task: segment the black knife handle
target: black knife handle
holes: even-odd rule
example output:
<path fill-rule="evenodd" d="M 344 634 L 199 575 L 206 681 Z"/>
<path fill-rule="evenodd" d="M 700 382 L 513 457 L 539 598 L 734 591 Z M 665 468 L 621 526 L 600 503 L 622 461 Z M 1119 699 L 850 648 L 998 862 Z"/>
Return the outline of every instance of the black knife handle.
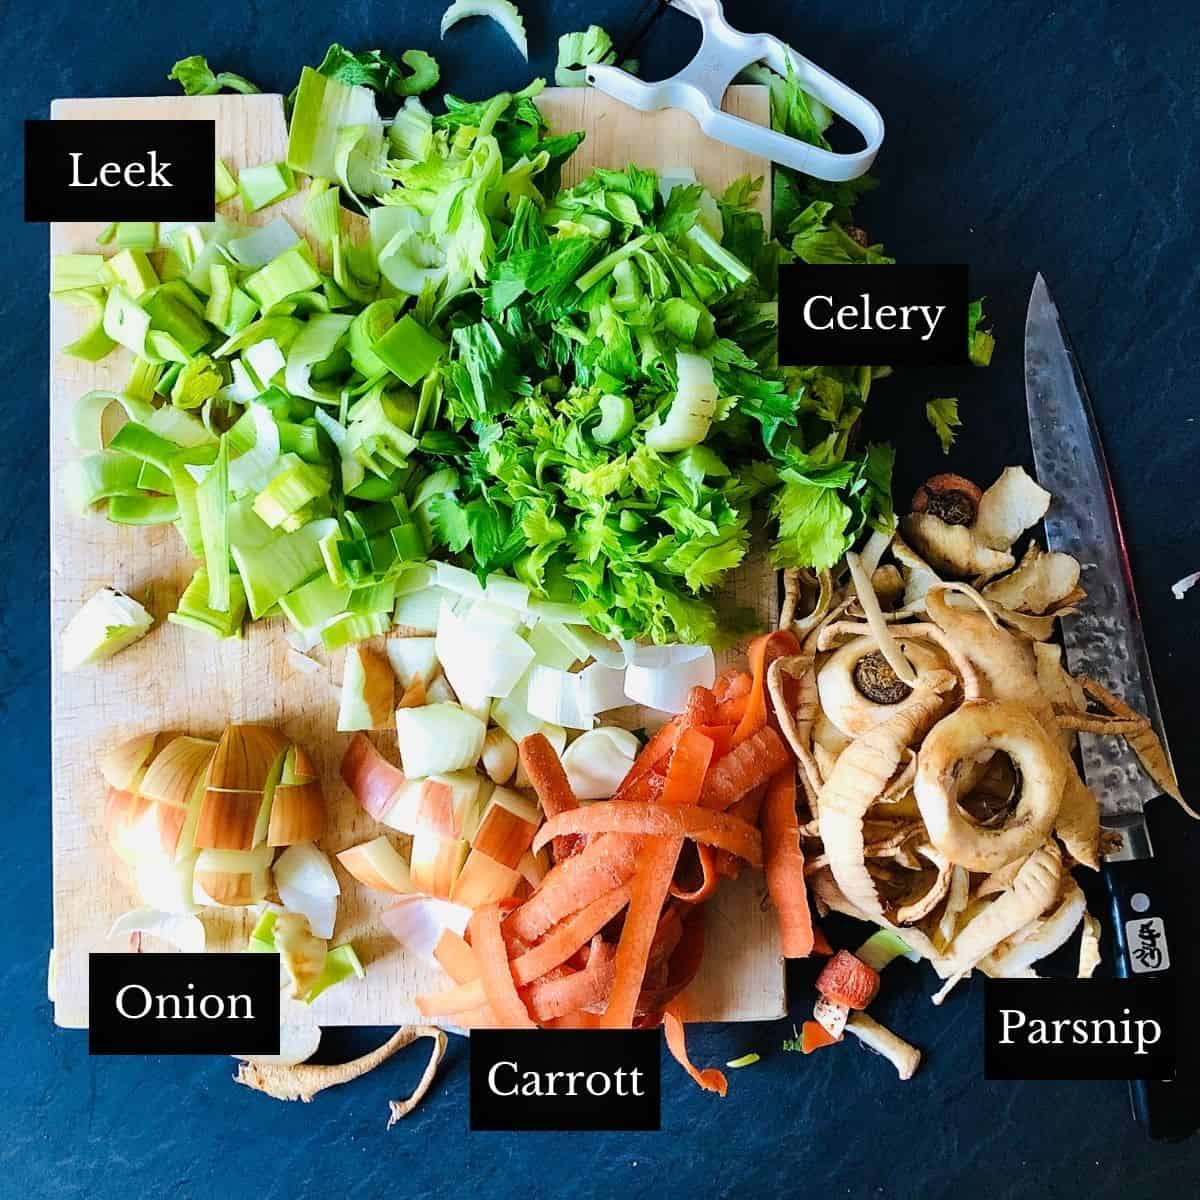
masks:
<path fill-rule="evenodd" d="M 1115 971 L 1118 977 L 1169 977 L 1175 974 L 1168 937 L 1169 915 L 1166 888 L 1157 862 L 1152 858 L 1104 863 L 1103 875 L 1109 893 L 1116 948 Z M 1194 1089 L 1176 1080 L 1130 1080 L 1129 1085 L 1134 1118 L 1145 1128 L 1152 1141 L 1176 1141 L 1185 1138 L 1200 1126 Z"/>

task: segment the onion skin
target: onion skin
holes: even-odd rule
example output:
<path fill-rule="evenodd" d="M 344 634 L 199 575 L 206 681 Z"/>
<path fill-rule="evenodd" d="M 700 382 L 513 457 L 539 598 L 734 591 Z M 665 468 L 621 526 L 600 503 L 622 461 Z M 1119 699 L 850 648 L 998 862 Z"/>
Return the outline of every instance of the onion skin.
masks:
<path fill-rule="evenodd" d="M 299 784 L 278 784 L 274 790 L 266 843 L 272 846 L 285 846 L 318 839 L 323 832 L 325 812 L 324 796 L 318 782 L 312 780 Z"/>
<path fill-rule="evenodd" d="M 403 772 L 385 759 L 365 734 L 357 733 L 351 740 L 341 763 L 341 777 L 369 816 L 378 821 L 384 818 L 400 789 L 407 782 Z"/>
<path fill-rule="evenodd" d="M 209 787 L 202 797 L 195 839 L 196 848 L 247 851 L 253 847 L 254 834 L 263 801 L 263 793 L 244 791 L 218 791 Z"/>

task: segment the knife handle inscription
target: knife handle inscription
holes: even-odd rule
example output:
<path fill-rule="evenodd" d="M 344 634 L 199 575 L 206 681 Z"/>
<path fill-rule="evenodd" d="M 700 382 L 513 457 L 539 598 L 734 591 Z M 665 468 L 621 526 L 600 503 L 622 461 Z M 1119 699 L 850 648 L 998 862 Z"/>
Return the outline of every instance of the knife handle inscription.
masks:
<path fill-rule="evenodd" d="M 1171 977 L 1174 973 L 1168 936 L 1170 925 L 1166 889 L 1159 866 L 1152 857 L 1138 860 L 1105 862 L 1103 872 L 1110 900 L 1115 940 L 1115 973 L 1121 978 L 1144 976 Z M 1129 1086 L 1134 1116 L 1154 1141 L 1178 1141 L 1200 1127 L 1200 1096 L 1196 1087 L 1175 1079 L 1169 1080 L 1131 1080 Z"/>

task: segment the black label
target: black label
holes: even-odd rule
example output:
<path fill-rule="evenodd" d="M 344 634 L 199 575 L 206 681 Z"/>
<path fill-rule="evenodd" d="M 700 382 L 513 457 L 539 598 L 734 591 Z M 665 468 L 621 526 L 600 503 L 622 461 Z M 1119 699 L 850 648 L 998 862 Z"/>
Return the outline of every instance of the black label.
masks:
<path fill-rule="evenodd" d="M 472 1130 L 660 1130 L 660 1037 L 657 1030 L 474 1030 L 470 1039 L 470 1121 Z"/>
<path fill-rule="evenodd" d="M 25 125 L 25 221 L 30 222 L 87 220 L 212 221 L 215 214 L 215 123 L 210 120 L 26 120 Z"/>
<path fill-rule="evenodd" d="M 861 267 L 794 263 L 780 267 L 779 294 L 779 356 L 784 365 L 863 365 L 940 366 L 965 365 L 968 361 L 968 282 L 966 265 L 897 265 Z"/>
<path fill-rule="evenodd" d="M 1122 979 L 986 979 L 985 984 L 985 1078 L 993 1080 L 1044 1079 L 1172 1079 L 1175 1069 L 1176 1017 L 1174 981 L 1166 976 Z"/>
<path fill-rule="evenodd" d="M 89 955 L 89 1052 L 94 1055 L 278 1053 L 280 1016 L 279 955 L 259 953 L 182 953 L 94 954 Z"/>

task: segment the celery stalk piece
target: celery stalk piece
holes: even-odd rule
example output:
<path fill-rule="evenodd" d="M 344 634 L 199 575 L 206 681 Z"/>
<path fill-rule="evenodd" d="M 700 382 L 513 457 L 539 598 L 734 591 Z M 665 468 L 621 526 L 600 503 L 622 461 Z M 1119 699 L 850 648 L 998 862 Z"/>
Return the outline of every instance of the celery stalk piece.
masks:
<path fill-rule="evenodd" d="M 242 169 L 239 173 L 237 187 L 246 212 L 254 212 L 294 194 L 297 190 L 295 176 L 286 163 L 270 163 Z"/>
<path fill-rule="evenodd" d="M 54 295 L 79 289 L 97 287 L 106 282 L 104 271 L 105 258 L 97 254 L 55 254 L 52 260 L 50 293 Z"/>
<path fill-rule="evenodd" d="M 235 574 L 230 581 L 230 603 L 228 611 L 217 611 L 209 605 L 209 582 L 205 568 L 199 567 L 180 599 L 176 611 L 167 615 L 168 622 L 198 630 L 221 639 L 240 636 L 246 610 L 246 595 L 240 579 Z"/>
<path fill-rule="evenodd" d="M 447 349 L 446 344 L 432 334 L 411 315 L 407 314 L 395 323 L 374 344 L 374 353 L 392 373 L 410 386 L 414 386 L 432 370 Z"/>
<path fill-rule="evenodd" d="M 228 612 L 230 607 L 229 471 L 228 435 L 221 438 L 216 461 L 206 474 L 196 490 L 196 500 L 206 569 L 209 583 L 207 604 L 218 612 Z"/>
<path fill-rule="evenodd" d="M 289 129 L 287 164 L 294 170 L 315 177 L 329 180 L 337 178 L 337 144 L 339 131 L 346 126 L 365 126 L 364 134 L 358 138 L 346 164 L 346 176 L 354 193 L 373 195 L 391 189 L 392 181 L 381 175 L 378 169 L 384 161 L 384 138 L 382 121 L 377 111 L 374 94 L 368 87 L 345 84 L 305 66 L 298 86 Z"/>
<path fill-rule="evenodd" d="M 503 29 L 524 59 L 528 62 L 528 45 L 523 19 L 517 6 L 510 0 L 454 0 L 442 15 L 440 31 L 443 39 L 450 28 L 461 20 L 472 17 L 489 17 Z"/>
<path fill-rule="evenodd" d="M 350 613 L 325 626 L 321 632 L 321 641 L 326 650 L 333 650 L 386 633 L 392 624 L 392 616 L 390 612 L 361 613 Z"/>
<path fill-rule="evenodd" d="M 131 597 L 113 587 L 105 587 L 95 592 L 71 619 L 63 631 L 60 644 L 60 663 L 64 671 L 72 671 L 80 667 L 109 657 L 143 637 L 153 625 L 153 617 L 143 606 Z"/>
<path fill-rule="evenodd" d="M 228 167 L 221 158 L 217 157 L 215 161 L 215 201 L 219 204 L 231 199 L 238 193 L 238 184 Z"/>
<path fill-rule="evenodd" d="M 60 293 L 57 298 L 76 308 L 87 309 L 90 315 L 90 322 L 80 337 L 63 348 L 62 352 L 71 357 L 93 362 L 103 359 L 115 348 L 117 341 L 107 332 L 105 325 L 107 306 L 104 290 L 99 287 L 75 289 Z"/>

